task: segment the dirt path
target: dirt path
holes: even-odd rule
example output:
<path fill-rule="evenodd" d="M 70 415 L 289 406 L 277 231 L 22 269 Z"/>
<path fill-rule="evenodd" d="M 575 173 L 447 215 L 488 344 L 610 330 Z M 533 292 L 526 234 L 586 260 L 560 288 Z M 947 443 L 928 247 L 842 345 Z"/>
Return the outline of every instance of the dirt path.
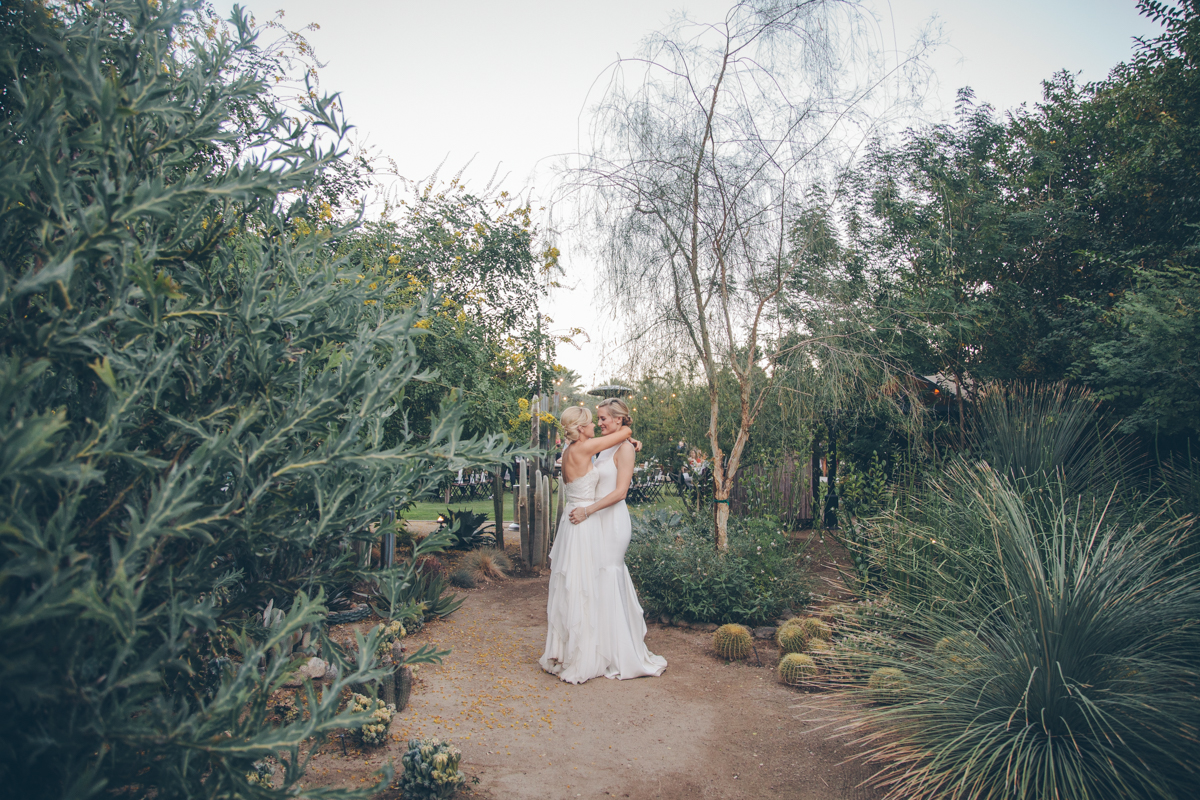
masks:
<path fill-rule="evenodd" d="M 598 678 L 579 686 L 567 685 L 536 666 L 544 642 L 547 577 L 511 579 L 470 592 L 462 608 L 449 619 L 432 623 L 410 641 L 410 648 L 428 642 L 454 650 L 443 665 L 420 667 L 410 706 L 393 721 L 394 744 L 369 756 L 373 765 L 390 756 L 396 760 L 409 737 L 436 736 L 454 741 L 462 750 L 465 773 L 480 778 L 470 796 L 500 800 L 523 798 L 811 798 L 819 800 L 875 798 L 874 792 L 856 787 L 868 773 L 862 766 L 843 763 L 852 753 L 823 722 L 847 711 L 830 698 L 785 687 L 776 680 L 773 669 L 779 655 L 770 644 L 758 643 L 763 665 L 722 663 L 709 653 L 707 633 L 652 624 L 646 641 L 652 651 L 669 659 L 665 676 L 624 682 Z M 344 758 L 338 753 L 319 756 L 317 768 L 339 783 L 356 781 L 367 772 L 366 754 Z"/>

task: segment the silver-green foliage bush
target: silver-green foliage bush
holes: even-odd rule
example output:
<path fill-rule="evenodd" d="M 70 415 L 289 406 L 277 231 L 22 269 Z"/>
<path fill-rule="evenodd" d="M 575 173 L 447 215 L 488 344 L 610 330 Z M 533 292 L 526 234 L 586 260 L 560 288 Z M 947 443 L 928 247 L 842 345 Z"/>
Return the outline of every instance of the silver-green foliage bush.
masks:
<path fill-rule="evenodd" d="M 777 521 L 767 519 L 731 520 L 728 552 L 717 554 L 712 545 L 711 521 L 698 521 L 670 511 L 633 515 L 633 536 L 625 560 L 644 604 L 653 611 L 704 622 L 766 624 L 789 609 L 803 607 L 809 598 L 808 583 L 802 553 L 782 534 Z"/>
<path fill-rule="evenodd" d="M 320 598 L 330 576 L 349 571 L 342 544 L 379 520 L 384 510 L 421 494 L 463 463 L 499 460 L 499 443 L 461 439 L 460 409 L 447 406 L 425 439 L 381 448 L 381 426 L 420 367 L 414 347 L 419 310 L 388 311 L 378 290 L 339 269 L 328 248 L 344 229 L 307 233 L 295 220 L 338 159 L 333 145 L 317 146 L 315 129 L 335 143 L 346 128 L 328 97 L 288 114 L 267 93 L 269 58 L 256 46 L 245 18 L 234 19 L 231 35 L 180 41 L 185 9 L 171 2 L 44 3 L 16 0 L 0 7 L 0 80 L 0 587 L 0 715 L 8 731 L 0 742 L 0 784 L 15 797 L 264 797 L 293 792 L 304 771 L 302 752 L 332 729 L 354 727 L 362 716 L 337 710 L 342 689 L 382 677 L 372 665 L 377 636 L 360 640 L 357 659 L 344 659 L 327 639 L 323 656 L 341 661 L 339 676 L 321 695 L 306 686 L 307 715 L 274 728 L 268 698 L 295 666 L 290 650 L 301 629 L 319 630 L 325 611 Z M 267 628 L 246 622 L 269 601 L 287 612 Z M 277 788 L 265 787 L 253 763 L 275 757 Z"/>

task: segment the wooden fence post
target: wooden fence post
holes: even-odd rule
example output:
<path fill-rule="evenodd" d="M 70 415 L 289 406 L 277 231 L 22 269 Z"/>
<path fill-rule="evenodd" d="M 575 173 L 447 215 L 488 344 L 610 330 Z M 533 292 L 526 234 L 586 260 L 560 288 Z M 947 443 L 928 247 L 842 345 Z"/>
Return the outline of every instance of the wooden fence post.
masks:
<path fill-rule="evenodd" d="M 504 523 L 503 519 L 504 507 L 504 486 L 503 477 L 504 469 L 503 465 L 498 465 L 493 478 L 493 506 L 495 522 L 495 529 L 496 547 L 502 551 L 505 547 L 504 536 Z"/>

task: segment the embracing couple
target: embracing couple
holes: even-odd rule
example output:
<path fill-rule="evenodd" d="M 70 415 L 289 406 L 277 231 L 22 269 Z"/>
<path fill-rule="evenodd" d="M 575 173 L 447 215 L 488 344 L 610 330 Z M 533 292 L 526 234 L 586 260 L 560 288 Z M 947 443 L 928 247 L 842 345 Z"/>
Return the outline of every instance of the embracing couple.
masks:
<path fill-rule="evenodd" d="M 629 409 L 622 400 L 611 398 L 599 403 L 597 414 L 601 435 L 595 437 L 591 411 L 584 407 L 570 407 L 562 413 L 561 422 L 568 443 L 562 454 L 562 477 L 565 487 L 565 512 L 550 553 L 551 573 L 547 611 L 548 625 L 545 651 L 539 662 L 543 669 L 570 683 L 581 683 L 598 676 L 623 679 L 660 675 L 668 665 L 665 659 L 648 652 L 644 642 L 646 631 L 643 612 L 624 560 L 631 536 L 630 516 L 624 500 L 632 478 L 635 457 Z"/>

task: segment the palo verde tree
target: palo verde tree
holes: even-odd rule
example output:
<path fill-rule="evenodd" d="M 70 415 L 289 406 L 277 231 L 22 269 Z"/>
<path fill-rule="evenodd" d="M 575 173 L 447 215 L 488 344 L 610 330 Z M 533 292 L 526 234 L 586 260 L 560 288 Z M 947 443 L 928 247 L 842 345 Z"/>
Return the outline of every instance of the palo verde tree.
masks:
<path fill-rule="evenodd" d="M 272 724 L 267 701 L 297 667 L 290 641 L 304 626 L 320 626 L 329 576 L 347 570 L 346 540 L 367 537 L 368 526 L 464 464 L 497 462 L 505 457 L 503 438 L 463 439 L 461 406 L 446 404 L 426 435 L 381 447 L 384 420 L 406 412 L 397 399 L 422 371 L 416 351 L 424 308 L 389 309 L 382 293 L 330 256 L 329 238 L 299 231 L 294 212 L 331 163 L 346 127 L 327 98 L 312 100 L 298 118 L 271 104 L 248 20 L 235 11 L 229 36 L 181 38 L 189 7 L 175 3 L 114 0 L 99 4 L 4 3 L 0 45 L 5 83 L 0 121 L 0 549 L 0 713 L 7 729 L 0 746 L 0 782 L 14 797 L 41 798 L 130 794 L 163 798 L 293 796 L 312 746 L 332 728 L 352 726 L 366 715 L 338 711 L 343 688 L 376 678 L 373 636 L 348 657 L 326 640 L 324 654 L 342 661 L 341 677 L 321 694 L 306 684 L 307 716 L 290 723 Z M 273 786 L 261 786 L 253 762 L 271 757 L 283 767 Z M 253 622 L 268 601 L 287 615 L 271 628 Z M 370 791 L 305 788 L 306 797 L 365 797 Z"/>
<path fill-rule="evenodd" d="M 808 343 L 825 340 L 825 334 L 790 340 L 785 354 L 775 346 L 783 337 L 778 305 L 797 255 L 792 223 L 805 207 L 809 189 L 839 173 L 858 145 L 913 96 L 922 45 L 905 57 L 875 49 L 868 13 L 858 3 L 821 0 L 782 2 L 762 0 L 737 3 L 720 23 L 700 26 L 685 19 L 647 40 L 639 58 L 620 60 L 594 118 L 593 151 L 574 176 L 590 200 L 613 301 L 635 329 L 633 336 L 648 359 L 685 355 L 698 361 L 709 393 L 708 430 L 715 493 L 716 547 L 725 550 L 729 495 L 753 424 L 769 394 L 779 359 L 807 357 Z M 730 369 L 739 387 L 733 409 L 721 401 L 721 370 Z M 724 415 L 736 417 L 736 436 L 723 445 L 719 433 Z"/>

